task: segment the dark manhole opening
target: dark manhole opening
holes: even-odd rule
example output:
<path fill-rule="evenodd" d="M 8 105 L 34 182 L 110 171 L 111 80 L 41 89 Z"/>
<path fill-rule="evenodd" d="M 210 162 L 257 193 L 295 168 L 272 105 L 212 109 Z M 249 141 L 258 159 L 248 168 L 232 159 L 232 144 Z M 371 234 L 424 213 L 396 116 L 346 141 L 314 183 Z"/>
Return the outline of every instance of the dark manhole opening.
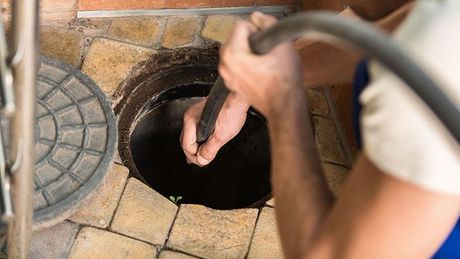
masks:
<path fill-rule="evenodd" d="M 129 80 L 125 86 L 131 92 L 124 105 L 120 109 L 120 154 L 126 165 L 149 185 L 165 197 L 182 197 L 180 203 L 200 204 L 217 209 L 230 209 L 262 206 L 271 195 L 270 180 L 270 166 L 269 141 L 266 124 L 262 116 L 252 110 L 248 111 L 248 118 L 242 130 L 235 138 L 225 145 L 211 164 L 205 167 L 187 164 L 179 140 L 184 112 L 192 105 L 207 95 L 216 77 L 215 69 L 217 53 L 215 48 L 209 49 L 189 49 L 163 54 L 172 56 L 168 59 L 169 66 L 159 63 L 158 57 L 148 60 L 157 66 L 145 65 L 134 79 Z M 158 70 L 158 66 L 165 66 Z M 130 83 L 136 84 L 130 87 Z"/>

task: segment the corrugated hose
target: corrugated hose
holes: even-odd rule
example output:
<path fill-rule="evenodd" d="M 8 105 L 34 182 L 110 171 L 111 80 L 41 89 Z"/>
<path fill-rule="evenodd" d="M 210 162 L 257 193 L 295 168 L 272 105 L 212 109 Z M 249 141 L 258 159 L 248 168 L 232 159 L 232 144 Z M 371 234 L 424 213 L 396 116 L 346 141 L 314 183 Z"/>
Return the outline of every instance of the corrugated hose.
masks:
<path fill-rule="evenodd" d="M 279 43 L 296 39 L 302 36 L 318 37 L 325 40 L 339 41 L 362 51 L 369 57 L 374 59 L 396 75 L 420 97 L 445 126 L 457 142 L 460 143 L 460 111 L 445 94 L 434 80 L 433 80 L 414 62 L 388 37 L 365 22 L 344 18 L 330 12 L 305 12 L 282 20 L 270 28 L 258 32 L 251 36 L 249 40 L 252 51 L 256 54 L 262 55 L 268 52 Z M 208 97 L 199 121 L 197 133 L 197 143 L 204 143 L 214 131 L 215 123 L 219 113 L 229 93 L 222 78 L 219 77 L 213 86 Z"/>

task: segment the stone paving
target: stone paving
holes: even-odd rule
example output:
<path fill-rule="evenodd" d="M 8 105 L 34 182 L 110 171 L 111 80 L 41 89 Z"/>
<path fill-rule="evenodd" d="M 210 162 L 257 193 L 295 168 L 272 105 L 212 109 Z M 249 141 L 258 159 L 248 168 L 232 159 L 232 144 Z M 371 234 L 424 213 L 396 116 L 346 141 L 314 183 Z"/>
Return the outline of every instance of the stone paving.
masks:
<path fill-rule="evenodd" d="M 128 170 L 117 161 L 112 167 L 94 199 L 76 214 L 58 225 L 33 234 L 31 258 L 200 258 L 281 258 L 282 254 L 274 215 L 275 199 L 270 199 L 263 208 L 256 209 L 244 209 L 223 211 L 215 210 L 198 205 L 176 205 L 136 179 L 129 176 Z M 83 70 L 100 86 L 115 105 L 117 101 L 115 94 L 124 81 L 132 72 L 136 65 L 154 53 L 170 48 L 197 47 L 216 42 L 224 41 L 236 20 L 245 17 L 232 15 L 216 15 L 212 16 L 146 17 L 81 20 L 74 20 L 67 23 L 49 21 L 41 26 L 41 48 L 42 54 L 63 60 Z M 306 91 L 316 132 L 316 140 L 329 184 L 334 193 L 338 196 L 342 184 L 347 176 L 351 162 L 347 158 L 343 147 L 346 143 L 339 137 L 340 123 L 334 119 L 334 105 L 328 101 L 327 92 L 322 89 L 313 89 Z"/>

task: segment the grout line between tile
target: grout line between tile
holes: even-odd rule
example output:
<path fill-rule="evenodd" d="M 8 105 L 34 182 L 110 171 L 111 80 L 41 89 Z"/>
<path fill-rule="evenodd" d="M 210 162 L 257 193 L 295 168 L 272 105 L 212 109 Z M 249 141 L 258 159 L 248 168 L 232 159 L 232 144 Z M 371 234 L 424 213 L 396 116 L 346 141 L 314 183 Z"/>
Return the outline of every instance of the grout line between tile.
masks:
<path fill-rule="evenodd" d="M 179 205 L 176 211 L 176 213 L 172 222 L 169 230 L 164 243 L 163 246 L 164 247 L 166 247 L 166 245 L 169 240 L 169 238 L 172 232 L 173 227 L 178 216 L 180 210 L 182 206 Z"/>
<path fill-rule="evenodd" d="M 70 258 L 70 256 L 72 253 L 74 249 L 75 244 L 79 234 L 80 234 L 81 231 L 85 226 L 81 224 L 79 224 L 69 220 L 65 220 L 71 222 L 75 224 L 77 224 L 78 229 L 75 235 L 72 243 L 70 247 L 69 251 L 67 251 L 66 258 Z"/>
<path fill-rule="evenodd" d="M 136 44 L 138 43 L 129 42 L 114 38 L 112 38 L 107 35 L 103 35 L 101 36 L 97 36 L 93 38 L 93 42 L 95 38 L 96 39 L 104 39 L 117 42 L 124 44 L 129 45 L 136 47 L 142 48 L 148 50 L 155 50 L 153 51 L 157 50 L 152 47 L 148 47 L 144 45 Z"/>
<path fill-rule="evenodd" d="M 258 209 L 258 213 L 255 222 L 249 242 L 246 253 L 247 254 L 243 257 L 246 259 L 247 259 L 248 256 L 251 248 L 252 244 L 256 229 L 258 223 L 263 207 Z"/>
<path fill-rule="evenodd" d="M 322 161 L 322 163 L 328 164 L 343 168 L 343 169 L 350 170 L 350 168 L 342 164 L 339 164 L 335 162 L 324 160 L 326 161 Z"/>
<path fill-rule="evenodd" d="M 197 28 L 194 34 L 193 40 L 191 44 L 194 46 L 203 46 L 204 44 L 204 40 L 201 36 L 202 31 L 204 28 L 207 17 L 208 16 L 198 16 L 197 20 L 198 19 L 199 19 Z"/>
<path fill-rule="evenodd" d="M 162 47 L 161 45 L 163 37 L 166 30 L 168 19 L 167 17 L 162 17 L 159 19 L 159 31 L 157 35 L 157 39 L 155 41 L 152 45 L 152 48 L 157 49 L 163 48 Z"/>
<path fill-rule="evenodd" d="M 331 113 L 331 118 L 333 119 L 340 141 L 340 143 L 344 151 L 348 164 L 349 168 L 350 167 L 352 166 L 354 161 L 352 152 L 350 146 L 346 137 L 345 130 L 337 115 L 337 108 L 332 98 L 331 90 L 329 86 L 328 87 L 324 87 L 324 91 L 326 98 L 326 100 L 330 109 Z"/>
<path fill-rule="evenodd" d="M 128 183 L 130 178 L 129 176 L 129 172 L 128 171 L 128 176 L 125 181 L 122 192 L 121 193 L 114 211 L 112 215 L 108 225 L 106 229 L 110 231 L 112 231 L 111 228 L 111 226 L 119 208 L 120 204 L 126 189 Z"/>
<path fill-rule="evenodd" d="M 81 51 L 81 58 L 80 62 L 78 66 L 78 69 L 81 70 L 88 54 L 90 48 L 93 42 L 94 37 L 85 37 L 82 50 Z M 88 39 L 89 39 L 89 41 L 85 41 Z"/>
<path fill-rule="evenodd" d="M 108 35 L 110 28 L 112 27 L 113 19 L 109 19 L 109 24 L 105 30 L 104 33 L 104 35 Z"/>
<path fill-rule="evenodd" d="M 134 240 L 156 247 L 157 246 L 161 246 L 161 245 L 148 242 L 148 241 L 143 240 L 136 237 L 129 236 L 123 233 L 119 232 L 106 228 L 101 228 L 97 226 L 95 226 L 84 224 L 78 224 L 82 227 L 80 228 L 87 228 L 85 227 L 92 228 L 115 234 L 118 235 Z"/>

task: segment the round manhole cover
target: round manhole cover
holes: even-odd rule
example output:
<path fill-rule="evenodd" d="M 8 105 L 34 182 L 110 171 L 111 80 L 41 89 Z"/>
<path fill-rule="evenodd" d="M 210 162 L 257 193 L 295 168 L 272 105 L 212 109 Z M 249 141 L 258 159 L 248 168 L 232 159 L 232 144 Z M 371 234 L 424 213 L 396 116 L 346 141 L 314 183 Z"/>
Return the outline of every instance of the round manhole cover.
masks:
<path fill-rule="evenodd" d="M 57 60 L 43 57 L 40 61 L 37 92 L 36 118 L 35 171 L 33 182 L 34 186 L 33 203 L 34 210 L 33 219 L 35 228 L 50 225 L 69 216 L 77 210 L 82 201 L 89 198 L 103 180 L 113 159 L 117 136 L 116 121 L 110 104 L 101 89 L 89 78 L 77 69 Z"/>

